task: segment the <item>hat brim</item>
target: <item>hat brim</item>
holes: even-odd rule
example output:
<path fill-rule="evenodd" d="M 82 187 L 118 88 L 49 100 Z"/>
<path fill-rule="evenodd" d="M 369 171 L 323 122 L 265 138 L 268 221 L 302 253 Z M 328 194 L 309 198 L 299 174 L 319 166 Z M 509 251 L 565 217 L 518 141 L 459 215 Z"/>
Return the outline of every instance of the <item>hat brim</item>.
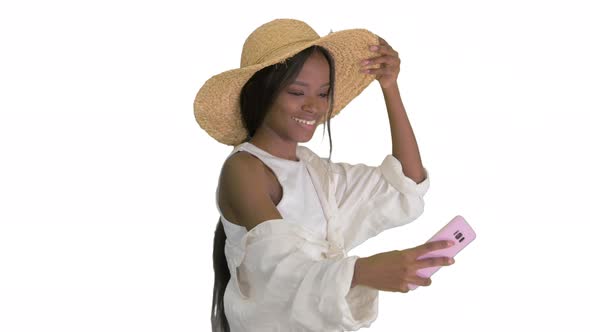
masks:
<path fill-rule="evenodd" d="M 327 49 L 334 59 L 335 70 L 334 83 L 334 101 L 332 117 L 336 115 L 374 80 L 374 76 L 359 72 L 360 60 L 376 56 L 368 47 L 379 43 L 378 36 L 365 29 L 351 29 L 334 32 L 312 41 L 307 41 L 290 45 L 280 50 L 279 54 L 272 55 L 262 63 L 242 68 L 230 70 L 214 76 L 207 80 L 197 93 L 194 103 L 194 115 L 200 126 L 211 136 L 221 143 L 234 146 L 243 142 L 247 137 L 247 132 L 242 123 L 240 111 L 239 98 L 243 86 L 257 71 L 268 66 L 284 61 L 310 46 L 317 45 Z"/>

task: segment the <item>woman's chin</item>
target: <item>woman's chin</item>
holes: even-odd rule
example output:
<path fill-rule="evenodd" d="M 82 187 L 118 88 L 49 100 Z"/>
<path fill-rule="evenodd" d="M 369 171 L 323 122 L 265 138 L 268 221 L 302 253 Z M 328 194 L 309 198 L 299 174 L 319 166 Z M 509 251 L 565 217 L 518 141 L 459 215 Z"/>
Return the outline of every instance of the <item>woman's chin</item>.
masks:
<path fill-rule="evenodd" d="M 313 137 L 313 131 L 311 134 L 307 133 L 300 133 L 295 137 L 297 137 L 296 141 L 300 143 L 305 143 L 310 141 Z"/>

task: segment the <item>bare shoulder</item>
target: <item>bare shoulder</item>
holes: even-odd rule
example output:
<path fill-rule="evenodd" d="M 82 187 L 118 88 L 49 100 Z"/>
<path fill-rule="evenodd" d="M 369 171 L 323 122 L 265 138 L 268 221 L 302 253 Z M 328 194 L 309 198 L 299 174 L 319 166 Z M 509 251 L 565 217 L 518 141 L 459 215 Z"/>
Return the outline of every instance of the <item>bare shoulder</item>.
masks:
<path fill-rule="evenodd" d="M 266 170 L 266 166 L 256 157 L 246 152 L 238 152 L 228 158 L 222 168 L 219 181 L 219 206 L 224 216 L 233 223 L 243 226 L 248 230 L 252 229 L 258 224 L 264 221 L 272 219 L 278 219 L 282 217 L 274 204 L 268 189 L 268 174 Z"/>
<path fill-rule="evenodd" d="M 239 151 L 228 158 L 224 164 L 222 169 L 221 176 L 222 179 L 231 180 L 238 180 L 248 174 L 252 176 L 263 175 L 263 165 L 261 161 L 257 158 L 249 153 L 243 151 Z"/>

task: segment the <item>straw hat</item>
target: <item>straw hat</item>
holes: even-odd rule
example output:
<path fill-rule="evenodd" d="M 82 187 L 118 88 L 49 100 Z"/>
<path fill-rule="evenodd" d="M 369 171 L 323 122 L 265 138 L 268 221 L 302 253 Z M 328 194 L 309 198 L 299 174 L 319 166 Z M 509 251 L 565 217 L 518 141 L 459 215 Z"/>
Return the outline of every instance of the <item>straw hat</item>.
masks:
<path fill-rule="evenodd" d="M 369 50 L 369 46 L 378 44 L 378 36 L 365 29 L 356 29 L 337 31 L 321 37 L 309 26 L 302 21 L 290 19 L 277 19 L 262 25 L 250 34 L 243 45 L 240 68 L 226 71 L 207 80 L 197 93 L 194 103 L 194 113 L 197 122 L 207 133 L 221 143 L 236 146 L 247 139 L 247 131 L 242 122 L 239 101 L 240 92 L 245 83 L 259 70 L 268 66 L 282 62 L 310 46 L 318 45 L 327 49 L 334 59 L 335 67 L 334 102 L 332 117 L 338 114 L 348 103 L 362 92 L 373 80 L 374 76 L 359 72 L 361 60 L 376 56 Z"/>

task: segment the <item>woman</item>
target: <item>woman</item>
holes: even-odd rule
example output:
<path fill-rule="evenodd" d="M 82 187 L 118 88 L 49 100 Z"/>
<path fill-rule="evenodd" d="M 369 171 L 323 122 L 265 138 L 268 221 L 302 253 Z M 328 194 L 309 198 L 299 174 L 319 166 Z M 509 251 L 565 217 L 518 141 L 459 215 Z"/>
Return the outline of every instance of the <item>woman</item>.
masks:
<path fill-rule="evenodd" d="M 349 250 L 384 230 L 407 223 L 417 218 L 423 212 L 423 197 L 428 187 L 427 173 L 422 166 L 416 141 L 402 104 L 397 83 L 400 62 L 397 53 L 382 39 L 366 30 L 345 30 L 320 38 L 306 23 L 295 20 L 275 20 L 261 26 L 250 35 L 244 44 L 241 67 L 213 77 L 201 88 L 195 100 L 195 116 L 201 126 L 220 142 L 234 146 L 221 171 L 216 199 L 221 216 L 214 239 L 214 265 L 216 276 L 212 313 L 212 324 L 215 331 L 301 331 L 331 331 L 354 330 L 369 326 L 377 317 L 378 290 L 407 292 L 409 284 L 428 286 L 431 279 L 416 276 L 417 269 L 452 264 L 451 258 L 418 259 L 421 255 L 450 246 L 446 241 L 434 242 L 411 249 L 381 253 L 368 257 L 346 256 Z M 318 124 L 327 122 L 330 136 L 330 119 L 365 88 L 373 79 L 377 79 L 383 91 L 391 128 L 393 150 L 379 167 L 330 162 L 297 143 L 310 141 Z"/>

